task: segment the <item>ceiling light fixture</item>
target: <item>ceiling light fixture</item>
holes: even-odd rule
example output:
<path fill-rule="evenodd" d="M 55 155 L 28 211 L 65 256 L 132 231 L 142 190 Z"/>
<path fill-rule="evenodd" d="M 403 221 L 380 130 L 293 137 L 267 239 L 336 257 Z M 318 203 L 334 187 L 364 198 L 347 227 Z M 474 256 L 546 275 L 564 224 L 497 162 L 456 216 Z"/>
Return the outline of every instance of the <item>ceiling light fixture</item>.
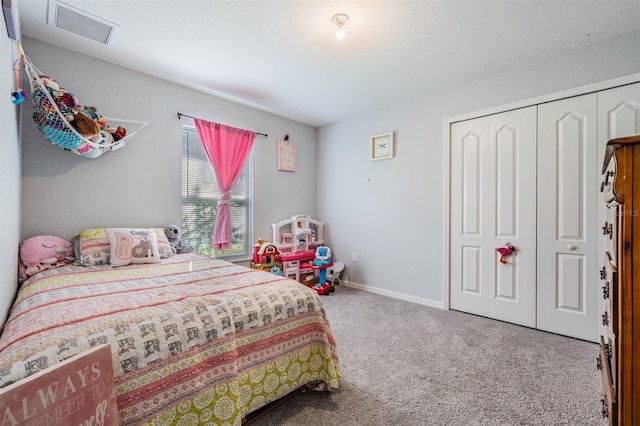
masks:
<path fill-rule="evenodd" d="M 340 13 L 335 15 L 331 18 L 331 20 L 337 27 L 336 33 L 336 37 L 339 41 L 340 40 L 344 39 L 346 33 L 345 32 L 344 27 L 347 22 L 348 22 L 349 18 L 346 14 Z"/>

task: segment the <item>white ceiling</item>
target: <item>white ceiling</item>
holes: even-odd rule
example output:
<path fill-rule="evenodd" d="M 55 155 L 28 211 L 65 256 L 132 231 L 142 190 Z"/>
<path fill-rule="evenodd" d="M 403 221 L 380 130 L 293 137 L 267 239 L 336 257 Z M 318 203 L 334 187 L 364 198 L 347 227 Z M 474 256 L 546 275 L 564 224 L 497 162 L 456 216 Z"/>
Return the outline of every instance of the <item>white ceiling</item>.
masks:
<path fill-rule="evenodd" d="M 117 24 L 118 28 L 109 44 L 105 45 L 47 25 L 48 0 L 20 0 L 18 4 L 22 35 L 38 39 L 310 125 L 321 126 L 515 67 L 553 57 L 565 51 L 640 30 L 640 1 L 321 1 L 317 0 L 289 1 L 236 1 L 66 0 L 67 4 Z M 330 18 L 337 13 L 345 13 L 351 18 L 346 26 L 347 37 L 341 41 L 335 39 L 335 27 Z"/>

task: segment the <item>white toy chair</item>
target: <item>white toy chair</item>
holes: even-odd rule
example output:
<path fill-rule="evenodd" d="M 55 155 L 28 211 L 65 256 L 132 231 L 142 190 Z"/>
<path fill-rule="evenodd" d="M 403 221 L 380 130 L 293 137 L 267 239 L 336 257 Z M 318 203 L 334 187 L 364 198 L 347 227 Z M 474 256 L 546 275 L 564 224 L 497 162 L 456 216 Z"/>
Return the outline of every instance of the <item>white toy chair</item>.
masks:
<path fill-rule="evenodd" d="M 342 262 L 335 262 L 331 267 L 327 269 L 326 280 L 329 283 L 333 284 L 337 281 L 341 286 L 341 281 L 340 276 L 346 265 Z"/>

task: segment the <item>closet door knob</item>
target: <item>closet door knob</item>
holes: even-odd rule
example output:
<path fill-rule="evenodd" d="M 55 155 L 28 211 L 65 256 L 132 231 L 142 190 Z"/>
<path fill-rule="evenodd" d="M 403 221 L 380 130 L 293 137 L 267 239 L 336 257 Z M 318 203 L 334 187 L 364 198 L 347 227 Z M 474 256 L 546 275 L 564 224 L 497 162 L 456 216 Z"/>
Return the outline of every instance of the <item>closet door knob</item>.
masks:
<path fill-rule="evenodd" d="M 577 250 L 577 246 L 573 245 L 569 245 L 567 246 L 568 250 L 572 251 L 576 251 Z"/>

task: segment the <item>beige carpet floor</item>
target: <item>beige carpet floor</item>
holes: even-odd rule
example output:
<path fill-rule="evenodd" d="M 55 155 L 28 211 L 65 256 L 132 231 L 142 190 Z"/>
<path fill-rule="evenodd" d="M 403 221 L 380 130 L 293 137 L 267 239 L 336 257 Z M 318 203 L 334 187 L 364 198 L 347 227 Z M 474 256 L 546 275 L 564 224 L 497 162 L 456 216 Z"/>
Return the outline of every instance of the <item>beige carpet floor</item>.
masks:
<path fill-rule="evenodd" d="M 322 299 L 337 342 L 342 372 L 341 389 L 334 393 L 310 391 L 299 392 L 252 422 L 251 426 L 272 425 L 585 425 L 606 425 L 601 413 L 599 373 L 596 369 L 597 344 L 587 342 L 459 312 L 436 309 L 342 286 L 333 294 Z"/>

